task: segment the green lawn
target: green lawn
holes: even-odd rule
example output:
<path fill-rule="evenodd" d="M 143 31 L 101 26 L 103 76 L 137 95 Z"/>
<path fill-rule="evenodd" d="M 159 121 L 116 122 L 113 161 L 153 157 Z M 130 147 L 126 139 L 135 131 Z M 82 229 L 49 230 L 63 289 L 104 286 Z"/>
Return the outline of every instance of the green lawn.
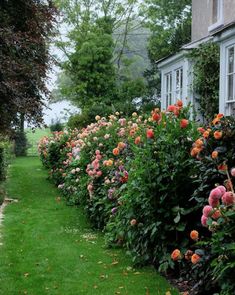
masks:
<path fill-rule="evenodd" d="M 168 291 L 173 295 L 179 294 L 169 286 L 165 279 L 161 277 L 151 268 L 133 269 L 130 259 L 120 250 L 109 250 L 105 248 L 102 234 L 92 231 L 80 208 L 68 207 L 60 197 L 56 188 L 46 180 L 47 173 L 42 167 L 38 159 L 33 157 L 27 158 L 19 158 L 14 161 L 10 171 L 10 176 L 7 183 L 7 189 L 9 197 L 16 198 L 20 201 L 6 206 L 4 222 L 1 231 L 3 235 L 0 256 L 0 294 L 7 295 L 21 294 L 36 295 L 53 294 L 62 295 L 77 295 L 84 294 L 91 295 L 95 294 L 104 295 L 126 294 L 133 295 L 164 295 Z"/>
<path fill-rule="evenodd" d="M 37 154 L 37 146 L 40 139 L 44 136 L 46 136 L 50 134 L 50 129 L 48 128 L 36 128 L 33 132 L 33 130 L 29 128 L 25 130 L 29 146 L 29 147 L 27 150 L 28 155 L 31 155 L 36 156 Z"/>

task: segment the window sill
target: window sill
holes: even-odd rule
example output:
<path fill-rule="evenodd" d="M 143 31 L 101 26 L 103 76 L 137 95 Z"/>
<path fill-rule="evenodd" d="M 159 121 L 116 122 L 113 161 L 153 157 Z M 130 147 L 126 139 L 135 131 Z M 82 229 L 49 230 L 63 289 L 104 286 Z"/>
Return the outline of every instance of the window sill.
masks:
<path fill-rule="evenodd" d="M 216 23 L 215 23 L 208 27 L 208 31 L 209 33 L 220 27 L 224 25 L 224 23 L 223 19 L 218 20 Z"/>
<path fill-rule="evenodd" d="M 227 104 L 234 103 L 235 103 L 235 100 L 228 100 L 224 102 Z"/>

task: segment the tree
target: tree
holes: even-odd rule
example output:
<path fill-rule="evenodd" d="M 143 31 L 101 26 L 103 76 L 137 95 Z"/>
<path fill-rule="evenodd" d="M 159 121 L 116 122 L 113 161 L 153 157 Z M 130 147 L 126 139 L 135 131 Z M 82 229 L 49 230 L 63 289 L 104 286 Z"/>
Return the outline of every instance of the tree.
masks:
<path fill-rule="evenodd" d="M 160 91 L 160 76 L 157 68 L 156 67 L 156 61 L 167 56 L 175 53 L 180 50 L 181 46 L 191 41 L 191 0 L 171 0 L 167 1 L 163 0 L 146 0 L 142 7 L 142 14 L 147 15 L 146 22 L 146 26 L 150 29 L 151 33 L 149 40 L 148 47 L 149 57 L 151 61 L 151 68 L 145 73 L 147 78 L 150 92 L 152 95 L 155 91 L 159 97 Z"/>
<path fill-rule="evenodd" d="M 177 52 L 183 44 L 185 44 L 191 40 L 191 0 L 180 0 L 182 1 L 174 0 L 165 1 L 159 0 L 146 0 L 143 8 L 148 17 L 147 18 L 146 25 L 151 29 L 152 35 L 149 40 L 149 50 L 150 58 L 153 62 L 170 54 Z"/>
<path fill-rule="evenodd" d="M 69 59 L 63 66 L 65 70 L 69 75 L 72 81 L 72 86 L 71 93 L 81 108 L 89 107 L 91 105 L 102 101 L 109 105 L 111 102 L 115 86 L 115 70 L 111 61 L 113 52 L 113 40 L 111 35 L 112 31 L 112 20 L 107 18 L 98 18 L 94 24 L 90 24 L 88 30 L 85 35 L 81 34 L 76 36 L 76 43 L 74 52 L 70 54 Z"/>
<path fill-rule="evenodd" d="M 61 94 L 69 95 L 70 99 L 75 100 L 82 109 L 101 102 L 107 106 L 115 105 L 119 101 L 130 103 L 133 98 L 134 93 L 133 89 L 137 89 L 136 85 L 137 81 L 133 80 L 132 72 L 135 74 L 134 79 L 140 80 L 140 76 L 137 76 L 133 69 L 129 71 L 129 67 L 133 66 L 133 61 L 137 61 L 137 55 L 132 55 L 135 50 L 130 49 L 129 34 L 142 26 L 137 20 L 136 6 L 138 2 L 137 0 L 102 0 L 94 1 L 90 0 L 74 1 L 65 1 L 57 0 L 58 7 L 62 10 L 65 20 L 70 27 L 70 31 L 68 35 L 68 42 L 62 40 L 56 44 L 65 54 L 67 58 L 66 62 L 62 64 L 62 69 L 66 72 L 62 76 L 66 76 L 71 82 L 68 86 L 63 83 L 64 79 L 60 80 L 62 82 L 59 86 Z M 128 86 L 131 87 L 128 92 L 131 96 L 125 96 L 125 100 L 122 100 L 123 96 L 122 90 Z M 144 83 L 140 83 L 145 88 Z"/>
<path fill-rule="evenodd" d="M 12 126 L 17 125 L 25 119 L 29 122 L 37 124 L 42 123 L 42 109 L 44 104 L 43 100 L 48 96 L 48 91 L 46 85 L 47 72 L 50 67 L 51 63 L 48 46 L 49 37 L 53 29 L 54 18 L 56 10 L 51 1 L 17 0 L 2 0 L 0 3 L 0 100 L 0 131 L 9 130 Z"/>

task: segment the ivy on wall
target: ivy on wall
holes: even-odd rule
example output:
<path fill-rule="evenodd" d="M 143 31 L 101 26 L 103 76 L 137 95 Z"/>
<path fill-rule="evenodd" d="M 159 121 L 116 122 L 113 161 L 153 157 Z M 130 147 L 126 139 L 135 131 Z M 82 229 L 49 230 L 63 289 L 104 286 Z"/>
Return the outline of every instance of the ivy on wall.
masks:
<path fill-rule="evenodd" d="M 219 77 L 220 69 L 219 46 L 215 43 L 210 42 L 200 46 L 199 48 L 192 50 L 189 55 L 194 61 L 193 72 L 194 77 L 193 78 L 193 89 L 197 95 L 197 101 L 199 106 L 199 110 L 203 117 L 206 122 L 208 122 L 215 117 L 213 116 L 218 113 L 219 109 Z"/>

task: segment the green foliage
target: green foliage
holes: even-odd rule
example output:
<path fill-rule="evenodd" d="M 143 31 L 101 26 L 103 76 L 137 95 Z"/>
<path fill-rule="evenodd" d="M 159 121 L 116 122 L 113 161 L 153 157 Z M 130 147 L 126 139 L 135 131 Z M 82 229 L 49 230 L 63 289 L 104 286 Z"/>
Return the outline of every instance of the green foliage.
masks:
<path fill-rule="evenodd" d="M 158 108 L 153 110 L 150 117 L 147 113 L 139 117 L 135 112 L 131 118 L 118 117 L 121 114 L 110 115 L 108 119 L 96 116 L 96 121 L 80 131 L 76 130 L 56 134 L 50 139 L 43 139 L 40 145 L 41 157 L 44 163 L 50 170 L 51 177 L 63 192 L 70 204 L 80 204 L 84 207 L 93 226 L 105 231 L 107 244 L 111 246 L 122 246 L 126 248 L 136 264 L 154 263 L 162 272 L 174 267 L 175 273 L 182 275 L 180 279 L 189 281 L 195 294 L 202 294 L 206 291 L 210 294 L 219 293 L 225 295 L 233 294 L 235 290 L 233 278 L 235 267 L 235 249 L 234 245 L 235 231 L 235 196 L 232 192 L 232 204 L 226 204 L 222 196 L 210 215 L 206 216 L 207 220 L 204 229 L 200 225 L 201 209 L 207 204 L 210 191 L 219 184 L 224 184 L 228 191 L 233 191 L 234 180 L 229 175 L 230 170 L 235 167 L 234 147 L 235 143 L 235 119 L 218 114 L 207 128 L 197 128 L 196 124 L 189 120 L 189 109 L 181 107 L 180 100 L 175 106 L 169 106 L 168 112 L 160 112 Z M 182 255 L 175 268 L 169 254 L 174 248 L 181 249 L 184 255 L 189 248 L 196 256 L 197 261 L 189 259 L 183 262 Z M 189 232 L 199 227 L 199 242 L 192 244 L 189 239 Z M 214 216 L 214 210 L 219 210 L 219 216 Z"/>
<path fill-rule="evenodd" d="M 70 99 L 78 104 L 83 113 L 95 104 L 103 103 L 108 107 L 112 106 L 120 111 L 129 112 L 134 109 L 132 101 L 135 98 L 146 94 L 146 87 L 143 76 L 144 69 L 149 65 L 147 54 L 146 45 L 149 30 L 143 27 L 141 21 L 138 17 L 138 1 L 134 0 L 112 1 L 101 1 L 89 3 L 85 1 L 75 2 L 65 1 L 57 1 L 59 6 L 66 16 L 65 21 L 71 25 L 71 30 L 68 37 L 71 42 L 57 42 L 57 46 L 65 52 L 68 59 L 62 66 L 63 71 L 58 78 L 58 88 L 54 91 L 54 95 L 59 99 L 64 98 Z"/>
<path fill-rule="evenodd" d="M 16 156 L 26 156 L 27 152 L 27 137 L 25 132 L 21 130 L 16 130 L 14 136 L 14 152 Z"/>
<path fill-rule="evenodd" d="M 146 25 L 151 31 L 151 35 L 148 42 L 148 51 L 151 64 L 150 70 L 146 71 L 148 86 L 150 93 L 157 92 L 158 96 L 160 93 L 160 78 L 158 69 L 156 67 L 156 61 L 175 53 L 178 52 L 183 45 L 191 42 L 191 10 L 192 0 L 184 0 L 180 1 L 176 0 L 165 1 L 159 0 L 146 0 L 142 6 L 143 8 L 143 17 L 147 14 Z"/>
<path fill-rule="evenodd" d="M 79 129 L 84 127 L 88 125 L 86 124 L 89 124 L 89 118 L 88 114 L 83 112 L 82 114 L 75 114 L 69 117 L 69 119 L 67 123 L 67 126 L 72 129 L 78 128 Z"/>
<path fill-rule="evenodd" d="M 213 209 L 211 214 L 208 214 L 206 222 L 208 229 L 200 228 L 200 241 L 190 248 L 195 249 L 195 253 L 199 253 L 199 250 L 203 250 L 200 261 L 196 265 L 189 267 L 188 263 L 184 264 L 188 277 L 194 278 L 195 288 L 199 294 L 204 294 L 205 291 L 211 294 L 231 295 L 235 292 L 234 276 L 235 266 L 235 249 L 234 245 L 235 231 L 235 209 L 234 204 L 227 205 L 220 196 L 217 201 L 218 203 Z M 211 194 L 211 190 L 220 185 L 224 185 L 228 192 L 233 190 L 234 179 L 230 174 L 231 169 L 235 166 L 234 146 L 235 142 L 235 122 L 234 118 L 224 117 L 220 114 L 214 118 L 213 122 L 209 125 L 207 130 L 201 130 L 202 135 L 194 144 L 194 149 L 200 147 L 199 151 L 193 164 L 197 172 L 194 182 L 196 188 L 193 195 L 193 199 L 197 202 L 197 206 L 201 208 L 208 204 L 208 198 Z M 213 214 L 216 210 L 219 214 L 217 218 Z M 200 215 L 197 219 L 200 220 Z"/>
<path fill-rule="evenodd" d="M 74 91 L 71 92 L 76 94 L 76 100 L 81 108 L 87 107 L 102 101 L 110 104 L 109 98 L 113 96 L 115 81 L 115 72 L 114 67 L 111 62 L 113 49 L 113 41 L 109 30 L 112 30 L 111 21 L 103 19 L 102 22 L 97 23 L 89 28 L 90 31 L 86 33 L 85 37 L 77 35 L 76 42 L 75 52 L 71 54 L 69 61 L 65 64 L 65 68 L 71 78 L 74 86 Z M 105 27 L 109 26 L 109 28 Z"/>
<path fill-rule="evenodd" d="M 188 229 L 188 224 L 196 222 L 190 218 L 190 213 L 197 209 L 194 202 L 188 202 L 193 191 L 193 176 L 195 172 L 194 168 L 191 164 L 189 152 L 192 140 L 196 136 L 197 132 L 193 123 L 190 123 L 186 129 L 180 128 L 179 123 L 180 119 L 186 117 L 186 113 L 182 112 L 180 118 L 172 117 L 163 117 L 161 123 L 157 125 L 151 125 L 156 135 L 156 140 L 145 139 L 145 129 L 139 134 L 143 140 L 142 144 L 137 147 L 133 143 L 133 157 L 127 167 L 129 174 L 129 178 L 125 189 L 122 189 L 119 200 L 124 204 L 107 226 L 109 233 L 107 238 L 111 241 L 116 241 L 121 238 L 122 242 L 129 250 L 134 258 L 135 263 L 155 262 L 157 266 L 161 265 L 161 270 L 166 269 L 171 265 L 168 254 L 171 248 L 177 246 L 177 241 L 181 244 L 185 243 L 182 233 Z M 133 226 L 131 222 L 132 219 L 136 220 L 137 224 Z"/>
<path fill-rule="evenodd" d="M 8 137 L 0 136 L 0 206 L 4 200 L 6 194 L 5 191 L 5 181 L 7 176 L 7 172 L 8 166 L 12 158 L 12 145 Z"/>
<path fill-rule="evenodd" d="M 194 61 L 193 71 L 194 75 L 194 89 L 198 96 L 197 100 L 199 104 L 200 109 L 199 110 L 206 122 L 212 120 L 215 114 L 218 113 L 219 105 L 219 83 L 220 61 L 219 46 L 215 43 L 208 43 L 201 45 L 198 49 L 194 49 L 189 55 Z"/>
<path fill-rule="evenodd" d="M 58 131 L 62 131 L 64 127 L 62 123 L 61 124 L 60 120 L 59 121 L 58 119 L 54 121 L 53 119 L 50 126 L 50 131 L 53 132 Z"/>
<path fill-rule="evenodd" d="M 89 125 L 81 131 L 75 130 L 47 140 L 40 145 L 41 156 L 44 163 L 50 170 L 51 176 L 60 187 L 70 203 L 79 203 L 83 205 L 93 225 L 106 231 L 106 238 L 109 245 L 124 245 L 132 255 L 136 264 L 154 263 L 162 266 L 161 271 L 173 265 L 169 259 L 169 251 L 179 243 L 183 244 L 187 243 L 183 237 L 183 231 L 188 230 L 187 223 L 188 219 L 192 224 L 196 221 L 189 213 L 197 210 L 194 201 L 189 202 L 193 189 L 195 171 L 190 154 L 190 149 L 193 141 L 198 135 L 195 124 L 186 120 L 189 115 L 187 110 L 174 106 L 174 113 L 163 114 L 156 110 L 152 113 L 152 118 L 147 115 L 142 117 L 134 113 L 130 120 L 123 117 L 117 118 L 118 114 L 109 116 L 109 120 L 96 117 L 97 122 Z M 153 139 L 147 138 L 146 132 L 150 128 L 155 135 Z M 187 121 L 185 126 L 181 127 L 182 118 Z M 131 224 L 131 219 L 136 219 L 136 227 Z M 140 136 L 140 144 L 134 141 Z M 159 122 L 155 117 L 161 118 Z"/>
<path fill-rule="evenodd" d="M 223 167 L 225 163 L 229 170 L 235 166 L 235 156 L 234 152 L 235 136 L 235 120 L 231 117 L 227 117 L 219 119 L 218 120 L 216 116 L 214 120 L 208 127 L 209 134 L 208 138 L 204 139 L 201 136 L 203 143 L 202 149 L 199 154 L 198 154 L 194 164 L 197 168 L 197 179 L 194 181 L 199 184 L 193 195 L 195 199 L 200 205 L 201 207 L 204 206 L 210 191 L 217 183 L 222 183 L 226 179 L 225 172 Z M 221 132 L 222 136 L 220 139 L 215 139 L 214 134 L 216 132 Z M 218 152 L 218 156 L 215 158 L 211 157 L 214 151 Z"/>
<path fill-rule="evenodd" d="M 216 231 L 212 235 L 212 237 L 208 244 L 211 248 L 211 270 L 214 281 L 220 286 L 221 290 L 221 295 L 227 295 L 235 293 L 234 273 L 235 271 L 235 242 L 234 244 L 235 236 L 235 215 L 234 208 L 230 209 L 226 208 L 221 210 L 222 214 L 222 218 L 218 219 L 218 227 Z"/>
<path fill-rule="evenodd" d="M 96 104 L 91 106 L 84 109 L 81 114 L 76 114 L 71 116 L 68 121 L 67 126 L 72 129 L 76 128 L 80 129 L 85 127 L 94 121 L 95 116 L 98 114 L 102 117 L 105 117 L 111 114 L 113 109 L 110 105 L 109 107 L 103 103 L 99 103 L 101 104 Z"/>
<path fill-rule="evenodd" d="M 12 156 L 12 146 L 9 140 L 9 138 L 1 136 L 0 137 L 0 182 L 6 180 L 7 168 Z"/>

